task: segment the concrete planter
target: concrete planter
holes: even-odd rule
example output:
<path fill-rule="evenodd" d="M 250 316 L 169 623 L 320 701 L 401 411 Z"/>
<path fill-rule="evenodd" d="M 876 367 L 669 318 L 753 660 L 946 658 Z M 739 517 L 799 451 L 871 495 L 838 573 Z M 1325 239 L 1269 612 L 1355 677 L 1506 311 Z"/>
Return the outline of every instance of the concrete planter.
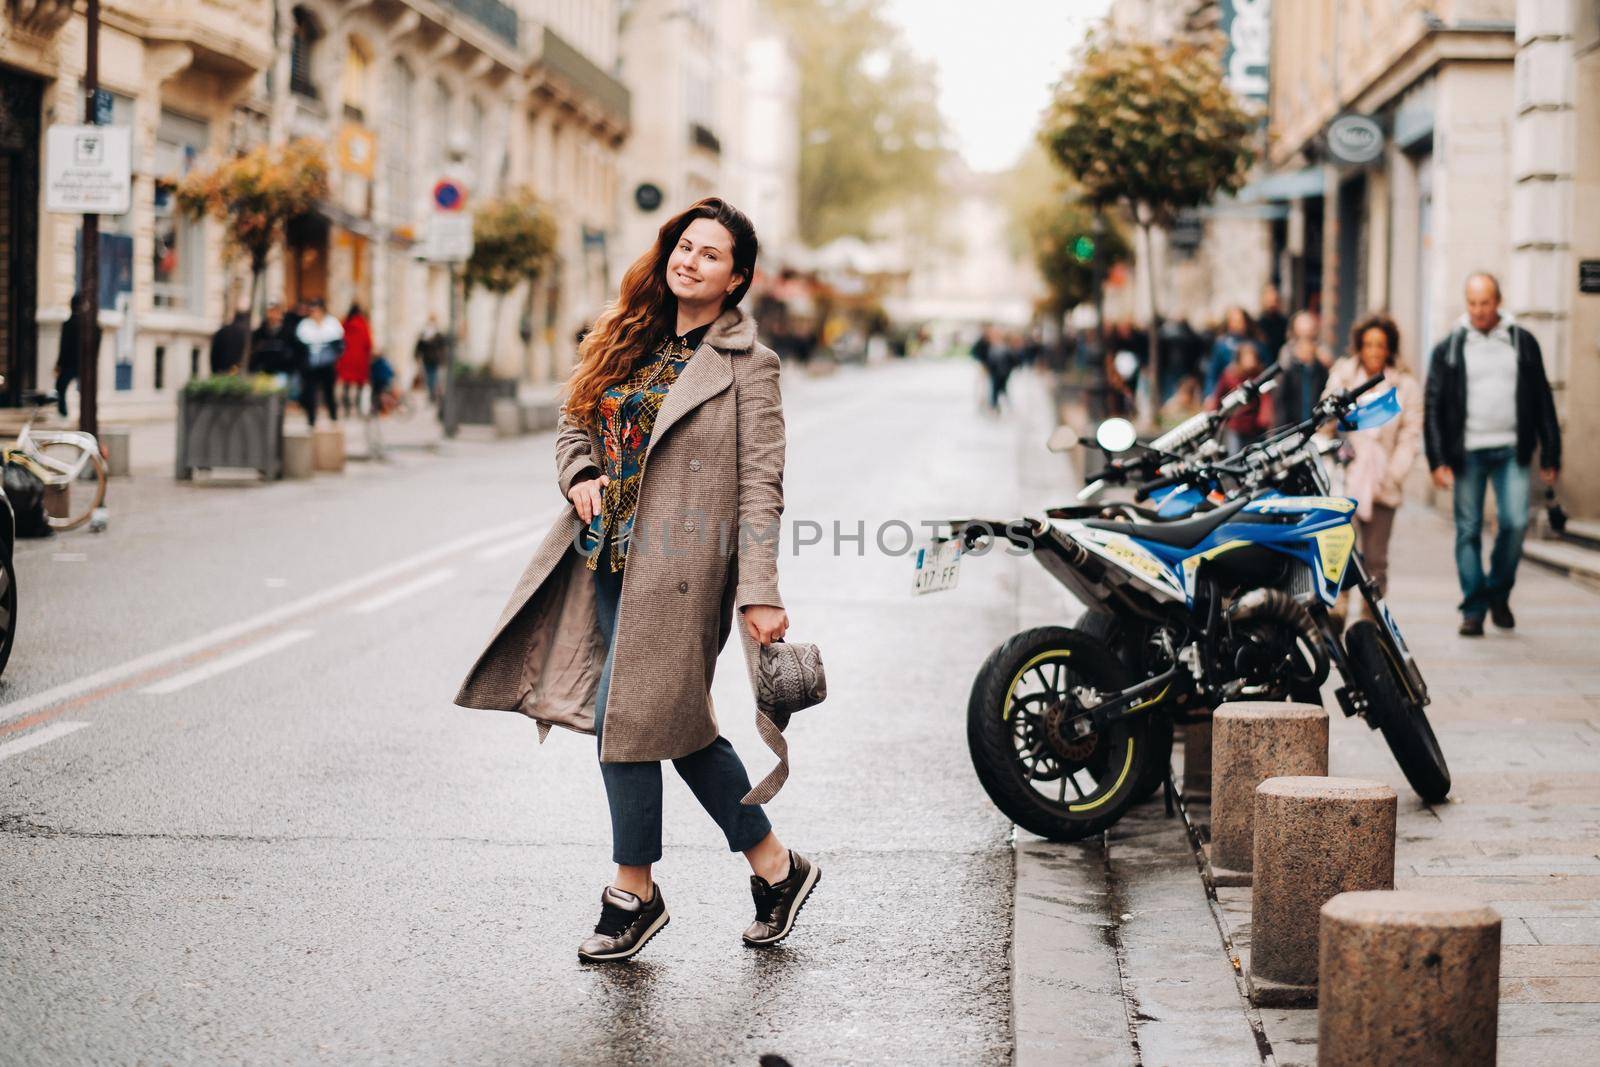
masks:
<path fill-rule="evenodd" d="M 493 378 L 468 377 L 452 379 L 447 396 L 447 426 L 468 425 L 494 426 L 494 400 L 499 399 L 516 399 L 517 381 Z"/>
<path fill-rule="evenodd" d="M 255 469 L 270 481 L 282 475 L 284 399 L 281 394 L 230 396 L 191 395 L 179 393 L 175 477 L 180 480 L 190 480 L 195 470 L 218 468 Z"/>

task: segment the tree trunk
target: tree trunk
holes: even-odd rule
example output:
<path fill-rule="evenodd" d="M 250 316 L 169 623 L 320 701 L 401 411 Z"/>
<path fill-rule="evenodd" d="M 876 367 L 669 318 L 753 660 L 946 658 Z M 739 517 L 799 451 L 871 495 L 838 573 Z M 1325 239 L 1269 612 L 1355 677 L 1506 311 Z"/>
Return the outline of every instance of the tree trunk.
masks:
<path fill-rule="evenodd" d="M 242 374 L 249 374 L 253 353 L 253 327 L 256 319 L 258 302 L 261 294 L 262 282 L 265 270 L 265 259 L 261 256 L 252 256 L 250 291 L 248 306 L 247 325 L 251 328 L 247 331 L 241 362 L 235 373 Z"/>
<path fill-rule="evenodd" d="M 1160 406 L 1159 367 L 1159 316 L 1153 257 L 1153 243 L 1151 226 L 1148 222 L 1139 221 L 1144 247 L 1142 256 L 1146 283 L 1150 302 L 1150 321 L 1148 325 L 1148 380 L 1146 394 L 1148 401 L 1147 409 L 1140 413 L 1141 421 L 1153 427 L 1156 413 Z"/>

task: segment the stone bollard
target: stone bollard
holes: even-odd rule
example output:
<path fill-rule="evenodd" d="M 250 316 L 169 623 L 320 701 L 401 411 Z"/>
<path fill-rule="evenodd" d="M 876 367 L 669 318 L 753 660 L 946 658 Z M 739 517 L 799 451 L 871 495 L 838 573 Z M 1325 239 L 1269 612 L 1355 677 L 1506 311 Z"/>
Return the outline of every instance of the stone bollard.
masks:
<path fill-rule="evenodd" d="M 1318 1063 L 1324 1067 L 1446 1067 L 1496 1063 L 1501 931 L 1501 917 L 1491 908 L 1470 899 L 1414 892 L 1372 891 L 1339 894 L 1322 906 L 1320 928 Z"/>
<path fill-rule="evenodd" d="M 514 398 L 504 397 L 497 397 L 492 400 L 492 418 L 494 435 L 499 438 L 520 436 L 523 432 L 523 418 L 521 409 Z"/>
<path fill-rule="evenodd" d="M 43 495 L 43 505 L 46 515 L 51 518 L 66 519 L 71 513 L 71 484 L 45 485 Z"/>
<path fill-rule="evenodd" d="M 129 428 L 124 426 L 102 427 L 99 438 L 106 451 L 107 457 L 108 477 L 124 477 L 130 474 L 130 448 L 131 432 Z"/>
<path fill-rule="evenodd" d="M 1268 702 L 1231 702 L 1219 707 L 1213 717 L 1211 838 L 1207 853 L 1216 885 L 1248 886 L 1253 858 L 1253 814 L 1255 789 L 1265 778 L 1289 775 L 1326 775 L 1328 764 L 1328 719 L 1325 711 L 1317 705 Z"/>
<path fill-rule="evenodd" d="M 1249 978 L 1251 1002 L 1259 1006 L 1286 1007 L 1310 1005 L 1316 1001 L 1318 972 L 1318 920 L 1322 905 L 1342 892 L 1393 889 L 1397 795 L 1389 786 L 1365 780 L 1316 776 L 1266 778 L 1256 790 L 1254 810 L 1254 849 Z"/>
<path fill-rule="evenodd" d="M 343 429 L 337 425 L 330 427 L 314 427 L 311 432 L 313 461 L 313 467 L 316 471 L 336 473 L 344 471 L 345 462 L 345 438 Z"/>
<path fill-rule="evenodd" d="M 1187 800 L 1209 801 L 1211 794 L 1212 755 L 1212 723 L 1208 721 L 1183 724 L 1183 750 L 1182 795 Z"/>
<path fill-rule="evenodd" d="M 303 432 L 286 431 L 283 438 L 283 477 L 287 479 L 299 479 L 310 478 L 313 473 L 313 438 L 309 433 Z"/>
<path fill-rule="evenodd" d="M 555 429 L 559 419 L 559 400 L 552 398 L 540 398 L 521 402 L 522 429 L 526 433 L 540 433 Z"/>

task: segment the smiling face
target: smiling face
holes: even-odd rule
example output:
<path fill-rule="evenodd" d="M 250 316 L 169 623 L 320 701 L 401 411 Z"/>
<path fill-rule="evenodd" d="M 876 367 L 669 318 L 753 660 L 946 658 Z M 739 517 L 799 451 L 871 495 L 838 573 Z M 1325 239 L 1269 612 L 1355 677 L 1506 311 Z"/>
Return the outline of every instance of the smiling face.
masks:
<path fill-rule="evenodd" d="M 668 288 L 681 304 L 697 305 L 718 304 L 742 284 L 744 279 L 734 268 L 733 250 L 735 238 L 726 227 L 712 219 L 696 218 L 685 229 L 667 262 L 666 281 Z"/>
<path fill-rule="evenodd" d="M 1361 336 L 1358 354 L 1364 372 L 1369 376 L 1382 372 L 1389 364 L 1392 353 L 1390 348 L 1388 336 L 1382 328 L 1370 327 Z"/>

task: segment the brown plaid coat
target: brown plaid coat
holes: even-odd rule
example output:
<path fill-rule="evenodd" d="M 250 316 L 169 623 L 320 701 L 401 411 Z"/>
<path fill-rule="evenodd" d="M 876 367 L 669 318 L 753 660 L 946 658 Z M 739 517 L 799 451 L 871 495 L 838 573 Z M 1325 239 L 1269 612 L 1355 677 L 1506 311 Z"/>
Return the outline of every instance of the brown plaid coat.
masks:
<path fill-rule="evenodd" d="M 755 323 L 744 311 L 732 307 L 721 314 L 670 390 L 656 420 L 647 452 L 619 609 L 601 760 L 609 763 L 679 758 L 706 746 L 720 734 L 709 691 L 717 659 L 735 625 L 735 610 L 754 603 L 781 607 L 776 569 L 785 444 L 777 355 L 755 341 Z M 518 711 L 538 721 L 541 741 L 553 725 L 592 734 L 595 699 L 605 651 L 596 610 L 594 577 L 573 545 L 583 524 L 570 502 L 527 565 L 486 646 L 463 680 L 455 702 L 464 707 Z M 598 438 L 567 420 L 563 411 L 556 442 L 557 481 L 564 500 L 573 483 L 602 469 Z M 787 775 L 783 740 L 771 719 L 760 723 L 762 736 L 779 756 L 779 767 L 745 799 L 769 800 Z M 738 625 L 752 688 L 759 658 L 758 643 Z"/>

